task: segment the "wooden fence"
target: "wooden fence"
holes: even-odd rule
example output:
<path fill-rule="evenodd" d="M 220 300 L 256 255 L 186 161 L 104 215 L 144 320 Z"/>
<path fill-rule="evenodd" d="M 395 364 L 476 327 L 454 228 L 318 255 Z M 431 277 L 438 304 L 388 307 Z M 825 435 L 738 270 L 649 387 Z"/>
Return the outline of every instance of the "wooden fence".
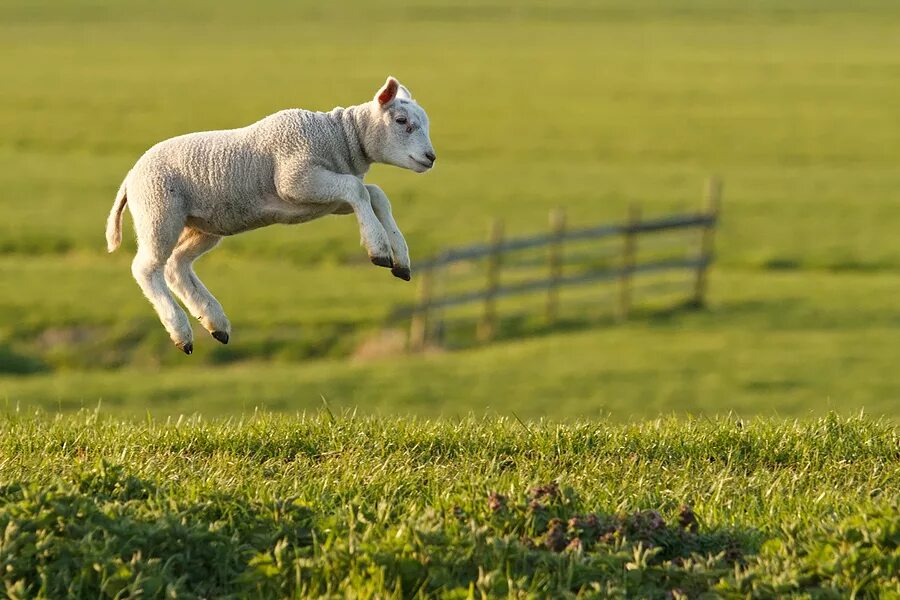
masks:
<path fill-rule="evenodd" d="M 714 234 L 719 218 L 722 185 L 719 179 L 711 178 L 706 186 L 706 208 L 701 212 L 642 219 L 638 206 L 630 206 L 626 221 L 584 228 L 566 229 L 566 213 L 559 208 L 550 212 L 550 231 L 545 234 L 508 239 L 504 237 L 503 221 L 494 220 L 487 243 L 451 248 L 416 266 L 419 285 L 415 304 L 401 308 L 396 314 L 410 317 L 410 351 L 420 351 L 433 342 L 436 316 L 446 308 L 481 302 L 483 307 L 477 326 L 477 338 L 483 342 L 491 341 L 497 332 L 497 300 L 502 297 L 542 292 L 546 293 L 545 316 L 548 322 L 556 321 L 559 310 L 559 292 L 561 288 L 600 282 L 618 282 L 616 315 L 624 320 L 631 313 L 634 280 L 636 276 L 675 270 L 692 271 L 691 294 L 688 303 L 697 307 L 704 306 L 707 287 L 707 272 L 714 255 Z M 581 242 L 608 241 L 616 237 L 622 238 L 617 266 L 584 269 L 572 274 L 565 274 L 566 245 Z M 698 230 L 698 237 L 693 250 L 685 244 L 686 256 L 639 261 L 638 252 L 643 236 L 681 230 Z M 483 286 L 446 294 L 437 293 L 435 284 L 455 263 L 484 261 Z M 547 249 L 542 263 L 546 276 L 503 284 L 501 275 L 504 269 L 511 269 L 517 265 L 507 265 L 511 254 L 541 248 Z"/>

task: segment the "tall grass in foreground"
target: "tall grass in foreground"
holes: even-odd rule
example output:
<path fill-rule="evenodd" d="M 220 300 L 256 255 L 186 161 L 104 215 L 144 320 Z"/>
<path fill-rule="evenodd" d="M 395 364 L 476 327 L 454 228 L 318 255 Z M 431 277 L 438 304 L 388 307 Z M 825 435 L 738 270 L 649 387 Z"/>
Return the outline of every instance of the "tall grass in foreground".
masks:
<path fill-rule="evenodd" d="M 568 425 L 502 420 L 425 421 L 321 415 L 290 417 L 261 414 L 239 420 L 123 421 L 84 411 L 76 416 L 8 415 L 0 419 L 0 578 L 9 597 L 457 597 L 696 597 L 705 591 L 728 597 L 788 595 L 827 597 L 900 595 L 900 436 L 887 421 L 833 416 L 806 421 L 665 420 L 625 426 L 594 422 Z"/>

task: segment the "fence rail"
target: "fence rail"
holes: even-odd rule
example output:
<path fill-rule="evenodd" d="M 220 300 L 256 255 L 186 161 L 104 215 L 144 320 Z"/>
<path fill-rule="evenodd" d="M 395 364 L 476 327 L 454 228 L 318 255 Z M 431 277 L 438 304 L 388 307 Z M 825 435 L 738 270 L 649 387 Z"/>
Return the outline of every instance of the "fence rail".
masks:
<path fill-rule="evenodd" d="M 561 239 L 561 241 L 579 241 L 606 238 L 629 233 L 644 233 L 716 225 L 716 216 L 709 213 L 700 213 L 696 214 L 668 216 L 634 223 L 611 224 L 566 231 L 560 239 L 554 234 L 543 234 L 506 240 L 496 247 L 501 253 L 524 250 L 544 246 Z M 458 262 L 482 258 L 494 252 L 496 248 L 487 242 L 449 249 L 430 259 L 417 264 L 417 270 L 427 270 Z"/>
<path fill-rule="evenodd" d="M 697 307 L 704 305 L 707 286 L 707 272 L 714 258 L 714 234 L 719 218 L 722 185 L 718 178 L 711 178 L 706 187 L 706 209 L 701 212 L 642 219 L 639 207 L 630 206 L 627 220 L 623 222 L 566 230 L 566 215 L 561 209 L 551 211 L 549 233 L 505 240 L 503 224 L 500 220 L 493 221 L 489 242 L 451 248 L 416 266 L 419 283 L 416 303 L 396 310 L 395 317 L 410 317 L 410 350 L 423 350 L 432 340 L 432 317 L 440 310 L 477 302 L 484 302 L 482 316 L 478 323 L 478 340 L 489 341 L 496 335 L 497 298 L 547 291 L 545 312 L 547 320 L 551 322 L 557 318 L 560 289 L 605 281 L 619 281 L 617 315 L 627 319 L 631 309 L 633 280 L 635 276 L 677 270 L 690 270 L 694 273 L 691 303 Z M 619 236 L 623 239 L 618 267 L 582 268 L 578 273 L 564 274 L 567 244 L 592 241 L 605 241 Z M 642 235 L 693 229 L 699 230 L 696 255 L 688 258 L 664 258 L 641 262 L 638 258 Z M 484 287 L 442 295 L 436 295 L 436 282 L 451 264 L 482 260 L 486 262 Z M 547 276 L 503 284 L 502 277 L 503 270 L 527 267 L 547 266 Z M 544 247 L 548 249 L 545 261 L 510 261 L 506 255 Z M 577 258 L 609 257 L 614 254 L 608 252 L 578 253 Z M 685 255 L 691 250 L 689 243 L 684 243 Z"/>

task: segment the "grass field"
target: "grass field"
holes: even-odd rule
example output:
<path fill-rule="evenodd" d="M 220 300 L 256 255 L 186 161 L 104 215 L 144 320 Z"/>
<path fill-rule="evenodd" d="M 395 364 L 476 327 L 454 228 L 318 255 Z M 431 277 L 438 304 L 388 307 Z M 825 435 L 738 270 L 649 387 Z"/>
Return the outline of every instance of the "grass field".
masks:
<path fill-rule="evenodd" d="M 900 11 L 894 2 L 733 2 L 722 0 L 565 3 L 452 3 L 430 0 L 416 6 L 340 2 L 314 8 L 284 3 L 108 2 L 81 0 L 65 4 L 9 0 L 0 6 L 0 178 L 0 395 L 10 407 L 36 405 L 52 410 L 101 405 L 116 412 L 235 414 L 256 406 L 285 411 L 321 406 L 323 396 L 335 406 L 389 414 L 451 415 L 483 412 L 573 418 L 604 414 L 620 420 L 669 413 L 804 415 L 831 410 L 897 416 L 900 402 L 897 295 L 900 291 L 900 133 L 895 108 L 900 101 Z M 199 330 L 196 355 L 186 359 L 173 349 L 129 274 L 130 233 L 123 253 L 104 254 L 103 224 L 118 183 L 142 151 L 159 140 L 181 132 L 243 125 L 283 107 L 327 108 L 367 100 L 388 72 L 407 82 L 430 113 L 440 166 L 426 177 L 380 167 L 370 177 L 388 191 L 416 261 L 444 246 L 483 238 L 490 216 L 503 215 L 511 235 L 543 229 L 548 209 L 563 204 L 576 225 L 621 218 L 629 202 L 640 201 L 647 215 L 699 206 L 703 178 L 717 172 L 726 181 L 724 215 L 709 312 L 649 316 L 621 326 L 608 322 L 608 301 L 564 301 L 561 327 L 513 327 L 492 348 L 461 348 L 426 358 L 389 351 L 376 361 L 348 361 L 361 345 L 379 339 L 393 306 L 412 301 L 413 287 L 365 264 L 353 219 L 331 218 L 296 227 L 274 227 L 232 238 L 199 264 L 200 273 L 225 305 L 234 325 L 233 344 L 221 348 Z"/>
<path fill-rule="evenodd" d="M 900 597 L 900 438 L 900 344 L 900 4 L 892 0 L 687 0 L 328 2 L 157 0 L 2 0 L 0 7 L 0 577 L 8 598 L 108 597 L 797 598 Z M 197 268 L 233 321 L 232 343 L 223 347 L 195 327 L 195 353 L 187 358 L 174 348 L 129 273 L 134 244 L 129 217 L 123 250 L 107 256 L 102 232 L 113 197 L 130 165 L 154 142 L 183 132 L 242 126 L 287 106 L 323 110 L 368 100 L 389 73 L 400 78 L 428 110 L 439 164 L 426 177 L 376 166 L 369 177 L 387 192 L 416 262 L 444 247 L 484 239 L 491 217 L 503 216 L 509 236 L 545 230 L 549 209 L 564 205 L 573 227 L 621 219 L 634 201 L 650 216 L 699 208 L 705 178 L 721 175 L 726 192 L 707 309 L 660 311 L 638 290 L 635 319 L 612 319 L 614 288 L 563 291 L 559 323 L 517 315 L 541 298 L 502 300 L 500 339 L 482 348 L 460 333 L 443 349 L 416 356 L 402 352 L 403 323 L 390 319 L 395 307 L 413 301 L 415 288 L 366 263 L 353 218 L 328 218 L 298 227 L 272 227 L 228 239 Z"/>
<path fill-rule="evenodd" d="M 0 419 L 0 575 L 9 598 L 57 597 L 312 597 L 357 598 L 422 597 L 799 598 L 896 597 L 900 594 L 900 458 L 896 428 L 884 421 L 830 416 L 815 420 L 665 420 L 625 426 L 595 421 L 564 425 L 471 419 L 434 421 L 358 418 L 321 413 L 302 417 L 259 415 L 228 421 L 187 420 L 122 422 L 88 411 L 69 417 L 15 414 Z"/>

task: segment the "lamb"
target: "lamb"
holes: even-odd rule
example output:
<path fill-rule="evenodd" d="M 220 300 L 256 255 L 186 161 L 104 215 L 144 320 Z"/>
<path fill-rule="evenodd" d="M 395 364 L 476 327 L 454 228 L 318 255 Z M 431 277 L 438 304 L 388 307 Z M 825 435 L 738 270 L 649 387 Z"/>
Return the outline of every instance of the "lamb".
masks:
<path fill-rule="evenodd" d="M 216 246 L 223 237 L 278 223 L 289 224 L 303 223 L 331 214 L 356 214 L 363 246 L 374 265 L 389 268 L 394 276 L 410 281 L 410 260 L 407 244 L 393 217 L 390 202 L 379 186 L 364 183 L 364 177 L 373 162 L 384 163 L 423 173 L 433 168 L 436 158 L 430 138 L 428 116 L 396 78 L 389 76 L 372 101 L 324 113 L 297 109 L 283 110 L 240 129 L 192 133 L 165 140 L 150 148 L 135 164 L 121 184 L 108 219 L 106 234 L 109 253 L 117 249 L 121 242 L 122 214 L 127 203 L 131 212 L 139 247 L 132 264 L 132 274 L 154 308 L 175 345 L 187 355 L 193 352 L 192 330 L 186 314 L 172 296 L 172 291 L 219 343 L 228 344 L 232 327 L 220 304 L 195 274 L 192 263 Z"/>

